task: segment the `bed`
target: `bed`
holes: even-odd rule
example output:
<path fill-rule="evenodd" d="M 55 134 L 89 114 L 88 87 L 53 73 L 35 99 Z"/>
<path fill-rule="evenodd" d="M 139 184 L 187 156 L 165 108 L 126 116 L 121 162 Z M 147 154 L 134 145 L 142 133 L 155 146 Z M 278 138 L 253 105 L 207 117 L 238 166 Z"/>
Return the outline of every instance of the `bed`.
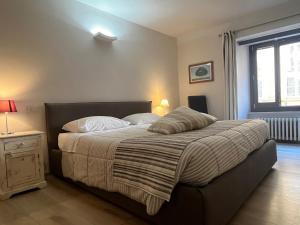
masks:
<path fill-rule="evenodd" d="M 165 203 L 156 215 L 150 217 L 146 212 L 145 206 L 120 194 L 113 192 L 108 192 L 98 188 L 90 187 L 80 182 L 74 182 L 69 179 L 64 177 L 62 171 L 62 152 L 58 147 L 58 136 L 61 131 L 62 125 L 69 121 L 88 116 L 101 115 L 118 117 L 119 118 L 135 113 L 151 112 L 151 102 L 101 102 L 99 103 L 72 103 L 46 104 L 46 117 L 50 165 L 50 169 L 53 174 L 74 183 L 87 190 L 129 211 L 153 224 L 162 225 L 180 225 L 185 224 L 196 225 L 219 225 L 228 223 L 231 218 L 259 183 L 270 170 L 276 161 L 276 147 L 274 141 L 268 141 L 259 149 L 251 153 L 242 163 L 215 179 L 205 186 L 197 187 L 179 183 L 172 193 L 171 200 Z"/>

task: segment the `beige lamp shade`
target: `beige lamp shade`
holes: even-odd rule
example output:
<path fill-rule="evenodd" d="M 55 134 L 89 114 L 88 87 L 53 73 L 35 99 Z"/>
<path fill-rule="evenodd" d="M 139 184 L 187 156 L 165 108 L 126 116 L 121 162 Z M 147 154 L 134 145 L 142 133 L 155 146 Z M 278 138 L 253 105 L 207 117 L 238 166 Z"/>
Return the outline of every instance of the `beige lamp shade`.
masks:
<path fill-rule="evenodd" d="M 161 107 L 168 108 L 169 107 L 169 103 L 167 99 L 162 99 L 160 105 Z"/>

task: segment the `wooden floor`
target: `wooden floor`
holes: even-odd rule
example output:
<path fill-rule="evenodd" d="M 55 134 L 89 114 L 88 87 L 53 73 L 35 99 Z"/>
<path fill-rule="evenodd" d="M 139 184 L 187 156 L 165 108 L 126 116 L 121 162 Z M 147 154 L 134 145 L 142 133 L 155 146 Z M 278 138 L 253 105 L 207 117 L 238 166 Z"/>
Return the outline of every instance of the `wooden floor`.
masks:
<path fill-rule="evenodd" d="M 250 198 L 244 205 L 229 225 L 300 225 L 300 145 L 277 145 L 278 160 L 274 170 L 270 173 L 256 190 Z"/>
<path fill-rule="evenodd" d="M 0 202 L 0 225 L 103 225 L 147 225 L 133 216 L 118 208 L 92 195 L 51 176 L 48 179 L 48 187 L 42 190 L 30 192 L 16 196 L 9 200 Z M 279 160 L 274 169 L 258 188 L 233 219 L 229 225 L 300 225 L 300 146 L 292 145 L 278 145 L 278 156 Z"/>

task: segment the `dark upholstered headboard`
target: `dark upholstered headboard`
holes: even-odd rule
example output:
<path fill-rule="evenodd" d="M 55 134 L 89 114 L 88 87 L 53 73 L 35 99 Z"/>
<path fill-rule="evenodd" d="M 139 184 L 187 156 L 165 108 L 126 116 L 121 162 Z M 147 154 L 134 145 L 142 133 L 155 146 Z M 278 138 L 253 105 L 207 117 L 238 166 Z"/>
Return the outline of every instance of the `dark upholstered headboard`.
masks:
<path fill-rule="evenodd" d="M 136 101 L 134 102 L 101 102 L 79 103 L 45 103 L 46 121 L 47 136 L 48 146 L 49 152 L 53 149 L 58 149 L 58 136 L 61 131 L 63 125 L 70 121 L 85 117 L 92 116 L 111 116 L 119 118 L 122 118 L 131 114 L 140 113 L 151 112 L 151 101 Z"/>

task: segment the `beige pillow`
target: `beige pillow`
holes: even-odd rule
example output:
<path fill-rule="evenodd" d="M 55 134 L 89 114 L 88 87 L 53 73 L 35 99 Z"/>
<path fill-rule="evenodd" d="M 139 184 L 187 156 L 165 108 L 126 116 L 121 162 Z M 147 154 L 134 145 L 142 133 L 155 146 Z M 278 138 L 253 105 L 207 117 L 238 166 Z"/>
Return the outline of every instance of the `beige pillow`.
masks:
<path fill-rule="evenodd" d="M 177 108 L 173 111 L 163 117 L 156 122 L 151 125 L 148 129 L 149 131 L 164 134 L 171 134 L 183 132 L 198 129 L 204 128 L 213 123 L 217 120 L 216 118 L 210 115 L 196 111 L 187 107 L 183 106 Z"/>

